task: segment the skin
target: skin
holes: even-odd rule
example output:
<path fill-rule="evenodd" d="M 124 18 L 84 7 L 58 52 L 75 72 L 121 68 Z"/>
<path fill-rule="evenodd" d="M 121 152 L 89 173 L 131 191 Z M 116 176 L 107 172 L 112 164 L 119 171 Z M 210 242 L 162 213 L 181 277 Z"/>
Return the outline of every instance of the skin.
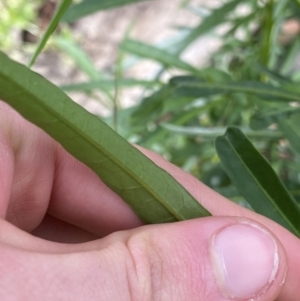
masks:
<path fill-rule="evenodd" d="M 173 176 L 200 202 L 215 216 L 172 224 L 143 226 L 141 221 L 119 197 L 102 183 L 100 179 L 87 167 L 67 153 L 61 146 L 41 130 L 24 119 L 5 103 L 0 102 L 0 255 L 0 300 L 113 300 L 202 300 L 223 301 L 231 299 L 223 295 L 215 279 L 208 250 L 211 238 L 216 232 L 225 227 L 246 220 L 252 223 L 257 223 L 270 231 L 279 245 L 280 266 L 275 279 L 266 291 L 253 299 L 263 301 L 294 301 L 300 294 L 300 244 L 299 239 L 276 223 L 231 202 L 210 189 L 193 177 L 166 161 L 158 155 L 145 149 L 139 148 L 143 153 Z"/>

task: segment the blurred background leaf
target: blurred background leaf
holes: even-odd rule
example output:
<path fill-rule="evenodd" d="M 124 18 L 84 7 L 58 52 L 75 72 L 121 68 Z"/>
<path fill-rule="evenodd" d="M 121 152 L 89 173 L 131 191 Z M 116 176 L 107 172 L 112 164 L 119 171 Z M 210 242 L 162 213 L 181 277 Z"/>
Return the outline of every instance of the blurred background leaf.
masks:
<path fill-rule="evenodd" d="M 79 3 L 71 7 L 64 17 L 63 21 L 69 22 L 73 22 L 78 19 L 90 14 L 92 14 L 98 11 L 103 10 L 109 9 L 129 4 L 142 1 L 147 1 L 145 0 L 84 0 Z"/>
<path fill-rule="evenodd" d="M 72 2 L 72 0 L 62 0 L 48 26 L 47 29 L 40 40 L 37 46 L 28 63 L 28 66 L 31 67 L 34 63 L 39 54 L 41 53 L 47 42 L 57 27 L 60 22 L 60 21 Z"/>

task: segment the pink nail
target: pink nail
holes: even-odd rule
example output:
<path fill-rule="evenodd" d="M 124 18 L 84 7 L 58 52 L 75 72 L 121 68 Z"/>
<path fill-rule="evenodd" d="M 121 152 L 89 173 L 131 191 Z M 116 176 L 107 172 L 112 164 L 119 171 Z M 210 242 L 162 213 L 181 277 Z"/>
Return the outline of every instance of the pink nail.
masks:
<path fill-rule="evenodd" d="M 267 289 L 275 278 L 279 264 L 278 250 L 276 242 L 272 236 L 264 229 L 256 225 L 246 222 L 229 226 L 218 231 L 213 238 L 212 245 L 212 259 L 218 282 L 223 293 L 226 297 L 236 300 L 253 300 Z"/>

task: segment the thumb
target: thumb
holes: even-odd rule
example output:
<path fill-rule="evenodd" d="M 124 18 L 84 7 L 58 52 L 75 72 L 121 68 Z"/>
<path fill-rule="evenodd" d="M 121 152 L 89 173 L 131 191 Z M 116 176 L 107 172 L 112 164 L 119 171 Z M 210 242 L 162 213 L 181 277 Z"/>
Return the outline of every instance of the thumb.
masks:
<path fill-rule="evenodd" d="M 209 300 L 213 301 L 226 300 L 255 300 L 274 301 L 279 293 L 287 272 L 287 265 L 285 252 L 279 241 L 264 227 L 248 219 L 236 218 L 229 218 L 211 217 L 168 225 L 144 227 L 129 239 L 126 244 L 133 260 L 133 266 L 132 273 L 133 277 L 129 278 L 131 284 L 132 300 Z"/>
<path fill-rule="evenodd" d="M 50 300 L 81 300 L 141 301 L 170 300 L 174 301 L 197 300 L 223 301 L 230 300 L 274 301 L 279 293 L 286 274 L 286 256 L 280 242 L 264 227 L 250 220 L 231 217 L 210 217 L 171 224 L 145 226 L 132 230 L 113 233 L 103 239 L 85 244 L 74 246 L 73 251 L 48 254 L 13 248 L 5 244 L 0 245 L 1 250 L 0 275 L 1 280 L 0 291 L 0 300 Z M 18 290 L 14 289 L 17 282 Z"/>

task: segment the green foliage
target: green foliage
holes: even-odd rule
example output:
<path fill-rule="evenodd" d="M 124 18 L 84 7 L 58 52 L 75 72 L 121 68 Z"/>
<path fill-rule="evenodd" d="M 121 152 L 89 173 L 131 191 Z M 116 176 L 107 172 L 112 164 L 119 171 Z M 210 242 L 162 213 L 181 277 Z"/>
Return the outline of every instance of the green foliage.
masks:
<path fill-rule="evenodd" d="M 63 19 L 63 21 L 69 22 L 73 22 L 78 19 L 90 14 L 92 14 L 98 11 L 103 10 L 109 9 L 137 2 L 146 1 L 144 0 L 83 0 L 78 4 L 73 6 L 66 14 Z"/>
<path fill-rule="evenodd" d="M 28 69 L 24 66 L 11 60 L 4 54 L 0 52 L 0 97 L 17 110 L 26 118 L 40 127 L 58 141 L 68 152 L 91 168 L 102 180 L 109 187 L 122 197 L 145 223 L 156 223 L 169 222 L 206 216 L 210 213 L 205 209 L 173 178 L 115 132 L 98 118 L 92 115 L 74 102 L 58 88 L 43 78 Z"/>
<path fill-rule="evenodd" d="M 196 176 L 212 188 L 235 201 L 277 221 L 300 237 L 299 213 L 300 189 L 300 121 L 299 86 L 300 74 L 296 67 L 299 60 L 300 41 L 297 34 L 286 39 L 283 29 L 286 22 L 300 22 L 300 6 L 298 0 L 228 0 L 218 8 L 214 9 L 193 28 L 181 27 L 173 38 L 156 45 L 134 40 L 127 34 L 120 46 L 119 57 L 114 70 L 102 71 L 96 69 L 91 59 L 73 39 L 58 34 L 53 37 L 53 45 L 70 57 L 81 72 L 88 76 L 88 81 L 79 83 L 71 83 L 61 88 L 67 91 L 77 91 L 91 95 L 96 92 L 102 91 L 111 114 L 105 121 L 119 131 L 124 138 L 161 153 L 172 162 Z M 191 44 L 204 35 L 217 35 L 222 42 L 221 47 L 213 53 L 205 69 L 186 62 L 180 56 Z M 139 1 L 135 0 L 85 0 L 71 6 L 64 16 L 64 21 L 73 21 L 94 12 Z M 128 78 L 123 76 L 124 72 L 139 63 L 149 59 L 161 67 L 152 79 Z M 115 96 L 132 85 L 142 87 L 138 103 L 132 108 L 121 108 Z M 39 104 L 29 100 L 24 104 L 15 106 L 19 111 L 38 109 L 51 93 L 65 99 L 61 91 L 43 81 L 49 92 L 39 96 Z M 63 143 L 61 121 L 45 123 L 45 130 L 50 131 L 54 138 Z M 75 137 L 70 151 L 76 149 L 78 141 L 97 137 L 94 131 L 87 128 L 83 137 L 77 130 L 69 137 Z M 161 201 L 137 205 L 158 207 L 166 201 L 172 216 L 179 212 L 180 199 L 170 205 L 163 195 Z M 130 203 L 134 193 L 127 190 L 128 184 L 126 179 L 118 191 Z M 2 94 L 6 87 L 1 85 L 2 96 L 14 105 L 20 97 L 17 93 Z M 198 12 L 192 1 L 183 1 L 180 9 L 188 9 L 192 12 Z M 120 147 L 110 139 L 104 147 L 107 154 Z M 61 107 L 66 126 L 74 119 Z M 150 185 L 156 176 L 151 173 L 145 180 L 146 185 Z M 94 150 L 93 154 L 100 156 L 102 145 L 98 145 Z M 90 119 L 76 107 L 82 121 Z M 174 219 L 166 216 L 151 221 L 157 222 Z M 222 35 L 217 29 L 221 26 L 225 26 Z M 86 147 L 82 143 L 80 153 L 84 153 Z M 74 106 L 67 101 L 71 113 Z M 148 161 L 147 170 L 154 168 Z M 208 213 L 199 208 L 200 215 Z M 34 80 L 38 80 L 32 73 L 28 73 Z M 10 61 L 10 66 L 21 67 Z M 141 208 L 131 204 L 140 213 Z M 13 77 L 8 82 L 17 83 Z M 112 164 L 113 159 L 102 164 Z M 240 7 L 245 10 L 241 16 Z M 87 164 L 92 161 L 82 159 Z M 18 86 L 23 83 L 20 77 Z M 153 192 L 162 188 L 153 188 Z M 113 131 L 108 136 L 114 137 Z M 46 105 L 53 105 L 52 101 Z M 132 183 L 132 187 L 139 187 Z"/>
<path fill-rule="evenodd" d="M 41 53 L 47 42 L 57 27 L 62 17 L 65 13 L 72 2 L 72 0 L 63 0 L 58 8 L 49 25 L 46 31 L 40 41 L 35 51 L 29 61 L 28 66 L 31 67 L 34 63 L 39 54 Z"/>
<path fill-rule="evenodd" d="M 252 207 L 258 212 L 274 220 L 287 228 L 295 234 L 300 236 L 300 208 L 293 198 L 279 179 L 267 161 L 259 153 L 239 129 L 229 127 L 225 135 L 221 136 L 216 139 L 216 149 L 226 171 L 232 181 Z"/>
<path fill-rule="evenodd" d="M 160 63 L 166 67 L 170 67 L 177 68 L 181 70 L 185 70 L 193 73 L 197 73 L 196 69 L 187 63 L 181 60 L 179 57 L 159 48 L 137 41 L 126 39 L 121 45 L 121 50 L 122 50 L 127 52 L 141 57 L 150 59 Z"/>

